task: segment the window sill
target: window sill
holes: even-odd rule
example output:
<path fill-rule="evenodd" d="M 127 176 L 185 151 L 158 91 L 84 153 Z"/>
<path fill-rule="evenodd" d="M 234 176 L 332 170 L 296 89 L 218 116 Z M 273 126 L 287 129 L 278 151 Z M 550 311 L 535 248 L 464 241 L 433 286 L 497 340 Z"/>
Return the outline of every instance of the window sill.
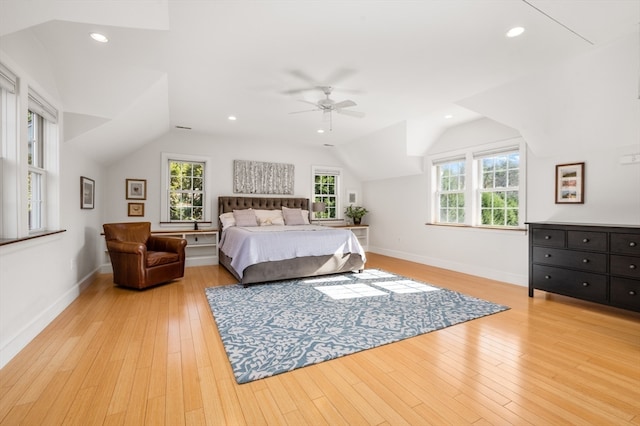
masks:
<path fill-rule="evenodd" d="M 0 246 L 3 246 L 22 242 L 36 239 L 65 232 L 67 230 L 50 230 L 44 231 L 35 232 L 25 237 L 13 238 L 0 238 Z"/>
<path fill-rule="evenodd" d="M 425 223 L 426 226 L 431 226 L 447 228 L 471 229 L 475 229 L 489 231 L 522 232 L 526 233 L 527 229 L 526 227 L 521 228 L 517 227 L 506 227 L 484 226 L 474 226 L 462 224 L 453 224 L 431 223 Z"/>

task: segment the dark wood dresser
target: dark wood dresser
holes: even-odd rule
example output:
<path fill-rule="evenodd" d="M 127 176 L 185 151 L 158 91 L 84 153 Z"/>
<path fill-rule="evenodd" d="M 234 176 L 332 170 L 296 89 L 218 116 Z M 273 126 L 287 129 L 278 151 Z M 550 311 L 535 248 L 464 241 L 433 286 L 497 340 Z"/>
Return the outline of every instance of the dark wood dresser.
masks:
<path fill-rule="evenodd" d="M 640 226 L 559 223 L 551 222 L 528 222 L 529 236 L 529 297 L 533 297 L 534 289 L 555 293 L 635 311 L 640 311 Z"/>

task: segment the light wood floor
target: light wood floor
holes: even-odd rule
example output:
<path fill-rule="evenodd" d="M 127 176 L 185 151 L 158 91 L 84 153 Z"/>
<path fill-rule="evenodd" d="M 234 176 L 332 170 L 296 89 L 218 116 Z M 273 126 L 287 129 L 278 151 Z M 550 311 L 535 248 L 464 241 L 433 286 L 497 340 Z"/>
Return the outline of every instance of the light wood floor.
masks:
<path fill-rule="evenodd" d="M 640 314 L 615 309 L 539 292 L 530 300 L 524 288 L 369 253 L 368 267 L 384 269 L 509 306 L 511 310 L 399 342 L 243 385 L 236 384 L 203 291 L 207 287 L 233 283 L 232 277 L 220 266 L 188 268 L 183 280 L 142 292 L 113 287 L 110 275 L 102 275 L 0 373 L 0 425 L 50 425 L 67 424 L 90 425 L 180 425 L 184 424 L 235 425 L 373 424 L 378 425 L 508 424 L 527 425 L 610 425 L 640 424 Z"/>

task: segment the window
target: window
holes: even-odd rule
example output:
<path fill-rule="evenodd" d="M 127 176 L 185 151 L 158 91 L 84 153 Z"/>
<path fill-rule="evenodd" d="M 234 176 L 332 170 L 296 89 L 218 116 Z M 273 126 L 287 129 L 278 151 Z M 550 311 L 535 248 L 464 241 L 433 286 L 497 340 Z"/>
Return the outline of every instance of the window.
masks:
<path fill-rule="evenodd" d="M 438 217 L 437 221 L 441 223 L 465 223 L 465 159 L 460 159 L 436 165 L 438 184 L 437 197 L 439 201 Z"/>
<path fill-rule="evenodd" d="M 18 192 L 17 177 L 15 166 L 17 162 L 17 98 L 16 94 L 17 82 L 17 76 L 0 63 L 0 190 L 0 237 L 13 238 L 18 237 L 17 210 L 10 207 L 15 204 Z"/>
<path fill-rule="evenodd" d="M 339 196 L 340 182 L 340 169 L 329 168 L 325 167 L 313 167 L 313 202 L 320 202 L 324 203 L 326 208 L 324 212 L 314 212 L 315 219 L 338 219 L 340 216 L 340 200 Z"/>
<path fill-rule="evenodd" d="M 30 231 L 35 231 L 43 229 L 44 221 L 43 213 L 44 193 L 44 187 L 46 180 L 46 171 L 44 168 L 44 138 L 43 133 L 44 121 L 43 117 L 29 109 L 27 122 L 28 128 L 28 171 L 27 182 L 28 222 Z"/>
<path fill-rule="evenodd" d="M 170 160 L 169 163 L 170 176 L 169 191 L 169 199 L 170 221 L 202 221 L 204 216 L 204 180 L 205 164 L 200 162 L 188 162 L 184 161 Z"/>
<path fill-rule="evenodd" d="M 516 145 L 495 145 L 469 150 L 465 152 L 451 153 L 440 158 L 432 158 L 433 203 L 432 216 L 432 223 L 485 227 L 518 228 L 524 226 L 524 178 L 523 161 L 525 150 L 524 143 Z"/>
<path fill-rule="evenodd" d="M 208 209 L 206 207 L 208 184 L 207 186 L 208 159 L 204 158 L 184 155 L 163 153 L 163 179 L 162 204 L 164 208 L 161 217 L 162 222 L 206 222 L 210 221 Z"/>
<path fill-rule="evenodd" d="M 489 156 L 477 159 L 480 165 L 480 186 L 479 190 L 480 200 L 480 224 L 488 226 L 504 226 L 517 227 L 519 223 L 519 152 L 515 151 L 502 154 Z"/>
<path fill-rule="evenodd" d="M 0 173 L 1 201 L 2 212 L 0 216 L 2 238 L 17 239 L 46 230 L 54 230 L 59 224 L 60 197 L 59 192 L 59 143 L 58 112 L 56 108 L 30 87 L 25 79 L 20 79 L 2 64 L 0 64 L 0 136 L 2 144 Z M 22 115 L 18 106 L 21 102 L 27 106 Z"/>
<path fill-rule="evenodd" d="M 27 180 L 27 194 L 28 228 L 30 232 L 44 230 L 49 224 L 49 218 L 47 214 L 47 206 L 49 199 L 49 183 L 52 173 L 57 169 L 55 152 L 57 145 L 57 110 L 32 89 L 29 87 L 28 100 L 27 131 L 27 163 L 28 167 Z"/>

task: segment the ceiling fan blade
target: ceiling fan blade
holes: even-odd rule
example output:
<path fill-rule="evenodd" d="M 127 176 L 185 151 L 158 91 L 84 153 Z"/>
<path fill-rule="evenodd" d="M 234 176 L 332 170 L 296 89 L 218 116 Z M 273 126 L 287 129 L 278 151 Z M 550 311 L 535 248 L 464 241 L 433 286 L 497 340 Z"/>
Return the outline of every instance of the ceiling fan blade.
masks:
<path fill-rule="evenodd" d="M 326 80 L 326 82 L 332 85 L 336 84 L 341 81 L 346 79 L 352 75 L 356 73 L 356 71 L 352 69 L 346 68 L 339 68 L 331 73 L 329 77 Z"/>
<path fill-rule="evenodd" d="M 319 108 L 321 107 L 318 104 L 318 103 L 310 101 L 304 100 L 299 100 L 299 102 L 301 102 L 313 105 Z"/>
<path fill-rule="evenodd" d="M 346 100 L 344 101 L 338 102 L 334 104 L 333 103 L 333 108 L 337 110 L 339 109 L 351 107 L 358 105 L 353 101 L 351 100 Z"/>
<path fill-rule="evenodd" d="M 289 73 L 290 74 L 295 77 L 303 81 L 309 85 L 309 86 L 314 87 L 320 85 L 317 80 L 314 79 L 304 72 L 300 70 L 290 70 Z"/>
<path fill-rule="evenodd" d="M 289 112 L 289 114 L 295 114 L 308 112 L 321 111 L 320 109 L 316 108 L 317 109 L 312 109 L 299 111 Z"/>
<path fill-rule="evenodd" d="M 318 90 L 319 86 L 311 86 L 307 87 L 302 87 L 294 89 L 286 90 L 279 93 L 289 95 L 297 94 L 301 93 L 316 90 Z"/>
<path fill-rule="evenodd" d="M 336 111 L 337 113 L 346 115 L 354 117 L 361 118 L 365 117 L 366 114 L 364 112 L 348 110 L 343 110 L 337 109 Z"/>

